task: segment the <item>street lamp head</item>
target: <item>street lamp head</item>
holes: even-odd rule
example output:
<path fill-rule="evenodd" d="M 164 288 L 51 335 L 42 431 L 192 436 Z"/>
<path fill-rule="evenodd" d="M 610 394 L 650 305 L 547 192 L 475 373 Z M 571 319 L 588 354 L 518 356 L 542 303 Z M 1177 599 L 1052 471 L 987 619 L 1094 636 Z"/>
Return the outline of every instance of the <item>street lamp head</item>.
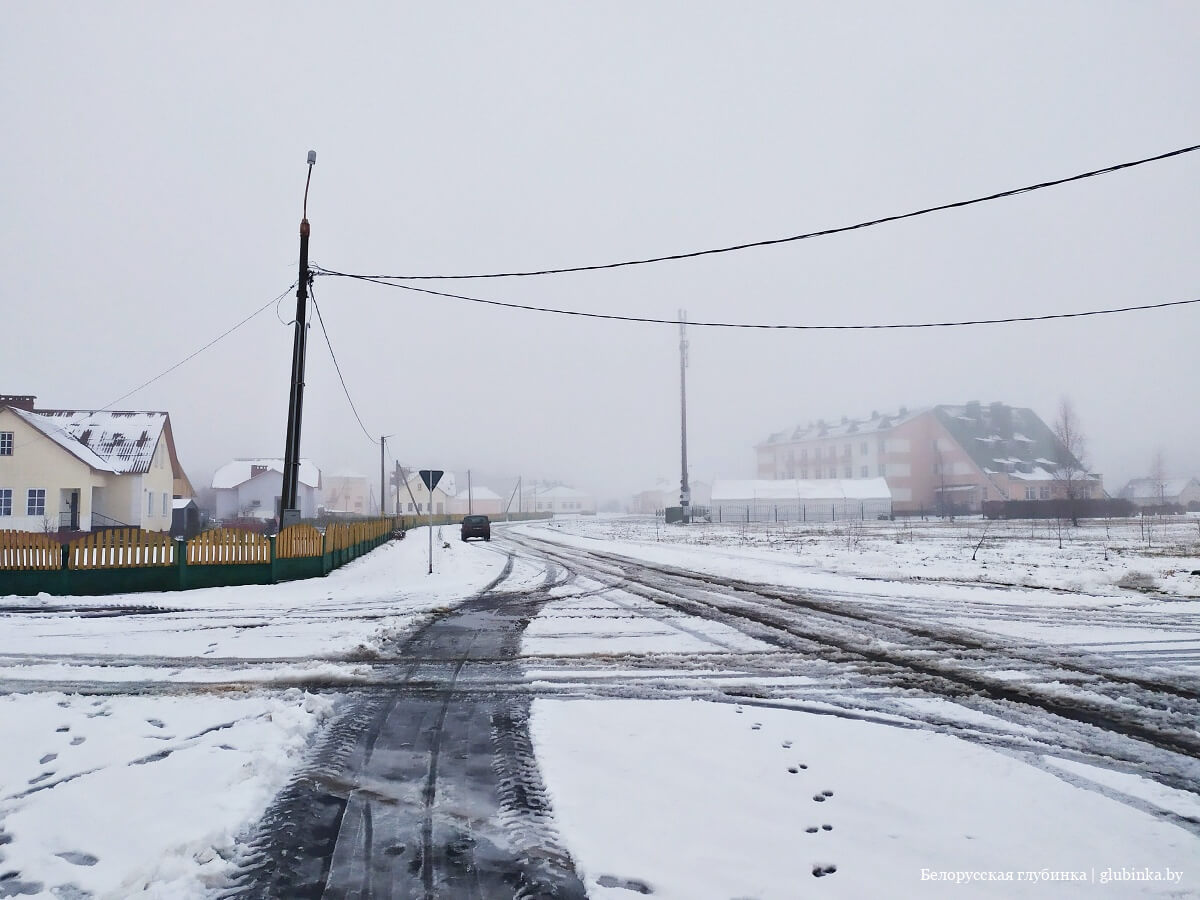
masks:
<path fill-rule="evenodd" d="M 307 164 L 310 166 L 314 165 L 316 161 L 316 150 L 309 150 L 307 156 Z"/>

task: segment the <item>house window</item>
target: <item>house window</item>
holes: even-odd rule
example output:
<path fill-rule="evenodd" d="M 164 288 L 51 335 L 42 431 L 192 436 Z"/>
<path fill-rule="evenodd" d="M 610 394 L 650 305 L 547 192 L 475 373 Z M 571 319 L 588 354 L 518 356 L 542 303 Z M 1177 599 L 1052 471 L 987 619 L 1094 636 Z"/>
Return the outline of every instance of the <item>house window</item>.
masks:
<path fill-rule="evenodd" d="M 153 492 L 147 492 L 147 516 L 153 516 L 154 510 L 154 497 Z"/>
<path fill-rule="evenodd" d="M 886 465 L 881 462 L 878 466 L 878 476 L 886 476 Z"/>
<path fill-rule="evenodd" d="M 162 499 L 162 514 L 164 517 L 168 515 L 168 511 L 169 495 L 163 492 Z"/>
<path fill-rule="evenodd" d="M 801 468 L 800 473 L 800 479 L 804 480 L 808 480 L 808 472 L 807 468 Z"/>
<path fill-rule="evenodd" d="M 27 495 L 27 516 L 45 516 L 46 489 L 29 489 Z"/>
<path fill-rule="evenodd" d="M 844 467 L 844 477 L 848 479 L 853 477 L 853 467 L 848 465 Z"/>
<path fill-rule="evenodd" d="M 1036 500 L 1036 489 L 1033 487 L 1025 487 L 1025 500 Z"/>
<path fill-rule="evenodd" d="M 0 489 L 0 517 L 8 516 L 12 516 L 12 489 Z"/>
<path fill-rule="evenodd" d="M 801 449 L 800 458 L 802 462 L 806 462 L 808 457 L 808 450 L 805 448 Z"/>
<path fill-rule="evenodd" d="M 13 449 L 14 443 L 13 436 L 14 432 L 0 432 L 0 456 L 9 456 L 13 455 Z"/>
<path fill-rule="evenodd" d="M 860 454 L 864 455 L 868 454 L 869 450 L 869 446 L 867 442 L 863 442 L 860 447 Z"/>
<path fill-rule="evenodd" d="M 843 456 L 847 457 L 851 456 L 852 450 L 852 445 L 848 443 L 843 446 Z"/>
<path fill-rule="evenodd" d="M 831 466 L 828 471 L 828 477 L 832 479 L 837 479 L 837 471 L 836 467 Z"/>
<path fill-rule="evenodd" d="M 1041 486 L 1039 489 L 1039 499 L 1046 500 L 1050 499 L 1050 486 Z"/>
<path fill-rule="evenodd" d="M 860 471 L 861 477 L 865 478 L 869 477 L 869 466 L 863 465 Z"/>

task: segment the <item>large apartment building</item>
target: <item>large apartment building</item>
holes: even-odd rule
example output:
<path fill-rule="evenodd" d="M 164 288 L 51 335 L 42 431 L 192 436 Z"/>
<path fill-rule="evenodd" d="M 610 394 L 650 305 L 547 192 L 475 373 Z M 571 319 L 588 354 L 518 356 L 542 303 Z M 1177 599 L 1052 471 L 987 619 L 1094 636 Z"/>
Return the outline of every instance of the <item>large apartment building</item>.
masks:
<path fill-rule="evenodd" d="M 1100 475 L 1082 472 L 1082 467 L 1034 411 L 997 402 L 986 405 L 975 401 L 962 405 L 940 405 L 911 410 L 902 407 L 896 414 L 873 413 L 866 419 L 843 418 L 838 422 L 819 421 L 774 434 L 756 446 L 758 477 L 770 479 L 885 478 L 892 492 L 894 510 L 899 513 L 977 512 L 986 500 L 1039 500 L 1066 496 L 1069 490 L 1079 497 L 1103 497 Z M 1072 471 L 1069 481 L 1063 473 Z"/>

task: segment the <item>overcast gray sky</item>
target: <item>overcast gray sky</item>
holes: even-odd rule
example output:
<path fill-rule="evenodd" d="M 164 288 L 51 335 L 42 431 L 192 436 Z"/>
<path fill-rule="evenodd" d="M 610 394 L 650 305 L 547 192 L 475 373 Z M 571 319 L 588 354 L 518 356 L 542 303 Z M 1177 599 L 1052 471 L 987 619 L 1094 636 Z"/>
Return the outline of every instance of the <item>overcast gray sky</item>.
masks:
<path fill-rule="evenodd" d="M 33 392 L 46 407 L 100 407 L 167 368 L 281 292 L 295 277 L 306 150 L 319 151 L 309 203 L 314 263 L 366 273 L 454 273 L 586 264 L 789 235 L 1020 186 L 1200 142 L 1200 6 L 1192 2 L 688 3 L 337 3 L 7 3 L 0 37 L 3 317 L 0 392 Z M 862 323 L 1042 314 L 1200 297 L 1195 225 L 1200 208 L 1200 153 L 1123 173 L 860 232 L 716 257 L 606 272 L 437 285 L 478 297 L 632 315 L 795 323 Z M 386 434 L 403 463 L 560 479 L 614 498 L 678 473 L 677 329 L 505 311 L 325 277 L 315 287 L 345 378 L 368 430 Z M 692 329 L 688 395 L 692 477 L 751 476 L 756 441 L 801 421 L 971 399 L 1033 407 L 1049 422 L 1061 395 L 1072 397 L 1089 438 L 1091 463 L 1114 493 L 1162 447 L 1173 475 L 1200 475 L 1198 307 L 1102 318 L 921 332 L 776 333 Z M 183 464 L 198 483 L 231 456 L 282 455 L 292 333 L 270 309 L 194 360 L 118 405 L 170 411 Z M 377 470 L 378 454 L 353 419 L 315 324 L 310 339 L 303 451 L 327 469 Z"/>

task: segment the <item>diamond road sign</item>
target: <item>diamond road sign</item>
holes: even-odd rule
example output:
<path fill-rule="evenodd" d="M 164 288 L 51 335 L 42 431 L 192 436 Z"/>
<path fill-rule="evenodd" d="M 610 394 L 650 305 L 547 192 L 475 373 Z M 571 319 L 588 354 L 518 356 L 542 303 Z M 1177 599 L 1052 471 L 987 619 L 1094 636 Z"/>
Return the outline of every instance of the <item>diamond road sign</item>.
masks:
<path fill-rule="evenodd" d="M 444 474 L 444 470 L 419 470 L 419 474 L 423 482 L 431 493 L 434 490 Z"/>

